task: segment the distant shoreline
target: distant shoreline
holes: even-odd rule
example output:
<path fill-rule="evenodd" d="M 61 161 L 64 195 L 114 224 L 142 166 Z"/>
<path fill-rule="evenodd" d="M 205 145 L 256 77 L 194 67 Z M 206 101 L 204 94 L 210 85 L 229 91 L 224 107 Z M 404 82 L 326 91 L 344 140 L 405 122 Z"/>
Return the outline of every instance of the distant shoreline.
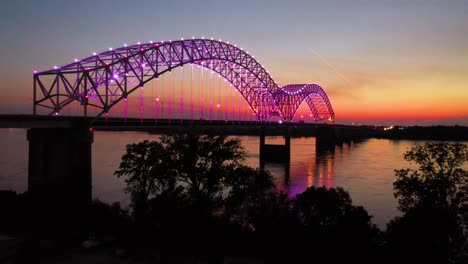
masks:
<path fill-rule="evenodd" d="M 468 141 L 468 127 L 464 126 L 399 126 L 395 126 L 390 128 L 377 130 L 374 137 L 379 138 L 393 139 L 414 140 L 431 140 L 454 141 Z"/>
<path fill-rule="evenodd" d="M 366 131 L 368 135 L 366 138 L 388 139 L 401 140 L 430 140 L 453 141 L 468 141 L 468 127 L 464 126 L 398 126 L 386 127 L 364 126 L 355 126 Z M 218 127 L 192 127 L 190 128 L 173 126 L 175 127 L 95 127 L 94 131 L 129 131 L 144 132 L 156 134 L 166 134 L 183 132 L 196 130 L 201 133 L 228 134 L 228 135 L 239 136 L 243 135 L 248 136 L 255 136 L 259 135 L 259 129 L 256 127 L 240 127 L 225 129 Z M 314 137 L 314 135 L 301 128 L 301 125 L 291 126 L 290 133 L 291 137 Z M 280 136 L 284 134 L 284 129 L 273 129 L 267 132 L 267 136 Z"/>

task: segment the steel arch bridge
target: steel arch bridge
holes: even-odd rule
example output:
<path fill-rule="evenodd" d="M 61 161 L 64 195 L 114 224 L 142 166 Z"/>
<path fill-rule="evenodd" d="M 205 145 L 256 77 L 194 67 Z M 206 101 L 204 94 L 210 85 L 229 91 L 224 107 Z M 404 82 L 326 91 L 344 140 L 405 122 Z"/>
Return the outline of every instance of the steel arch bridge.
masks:
<path fill-rule="evenodd" d="M 126 100 L 127 96 L 150 81 L 177 67 L 181 67 L 186 64 L 193 64 L 208 68 L 222 76 L 237 89 L 249 105 L 259 121 L 270 119 L 274 116 L 278 116 L 288 123 L 292 120 L 301 103 L 305 100 L 311 110 L 315 121 L 326 120 L 333 121 L 335 117 L 331 104 L 323 88 L 316 84 L 293 84 L 280 87 L 272 78 L 264 67 L 252 56 L 235 45 L 212 39 L 192 39 L 185 40 L 152 42 L 127 46 L 103 52 L 74 62 L 67 65 L 40 72 L 34 71 L 33 113 L 35 114 L 38 107 L 49 109 L 49 114 L 57 114 L 66 106 L 74 102 L 79 102 L 83 107 L 85 116 L 87 116 L 87 107 L 94 107 L 99 109 L 96 118 L 108 112 L 111 108 L 122 100 Z"/>

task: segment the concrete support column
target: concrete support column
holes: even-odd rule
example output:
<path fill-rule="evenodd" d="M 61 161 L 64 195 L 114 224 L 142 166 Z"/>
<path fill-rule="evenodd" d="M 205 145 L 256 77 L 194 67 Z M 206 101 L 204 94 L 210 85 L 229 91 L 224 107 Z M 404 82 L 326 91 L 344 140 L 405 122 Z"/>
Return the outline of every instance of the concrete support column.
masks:
<path fill-rule="evenodd" d="M 266 127 L 262 126 L 260 128 L 260 138 L 259 155 L 260 169 L 262 169 L 263 171 L 265 164 L 265 158 L 264 154 L 265 148 L 265 128 Z"/>
<path fill-rule="evenodd" d="M 335 131 L 335 128 L 330 126 L 331 127 L 321 127 L 317 128 L 316 139 L 316 151 L 319 152 L 325 150 L 334 150 L 335 146 L 338 142 Z"/>
<path fill-rule="evenodd" d="M 290 163 L 291 155 L 291 142 L 290 127 L 288 126 L 287 125 L 284 136 L 285 142 L 285 150 L 286 152 L 285 157 L 288 164 Z"/>
<path fill-rule="evenodd" d="M 290 169 L 291 138 L 290 133 L 290 129 L 288 125 L 284 131 L 285 132 L 281 131 L 285 140 L 284 145 L 266 144 L 265 141 L 266 128 L 262 126 L 260 129 L 260 153 L 259 157 L 260 165 L 260 169 L 264 169 L 266 163 L 270 162 L 278 164 L 283 164 L 285 173 L 284 178 L 285 185 L 289 183 Z"/>
<path fill-rule="evenodd" d="M 71 207 L 76 213 L 86 208 L 90 205 L 92 198 L 92 190 L 91 147 L 93 140 L 93 132 L 86 127 L 75 127 L 73 128 L 32 128 L 28 130 L 27 136 L 29 143 L 29 163 L 28 192 L 29 196 L 34 203 L 43 205 L 52 208 L 60 208 L 64 210 Z"/>

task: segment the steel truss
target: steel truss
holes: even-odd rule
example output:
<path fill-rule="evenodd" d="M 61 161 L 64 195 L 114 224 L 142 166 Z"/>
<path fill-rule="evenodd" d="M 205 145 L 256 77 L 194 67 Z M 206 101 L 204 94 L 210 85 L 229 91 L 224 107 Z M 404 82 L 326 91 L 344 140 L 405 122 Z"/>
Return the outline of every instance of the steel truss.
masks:
<path fill-rule="evenodd" d="M 322 88 L 315 84 L 278 86 L 265 69 L 250 55 L 234 45 L 220 41 L 204 39 L 188 39 L 190 40 L 165 41 L 132 45 L 106 51 L 61 67 L 56 67 L 50 70 L 34 73 L 33 111 L 35 115 L 38 107 L 50 109 L 50 114 L 58 114 L 64 107 L 73 102 L 80 102 L 87 117 L 87 107 L 94 107 L 101 110 L 96 117 L 100 116 L 108 112 L 113 106 L 126 99 L 128 95 L 143 86 L 151 80 L 186 64 L 193 64 L 208 68 L 222 76 L 236 88 L 245 99 L 259 120 L 267 120 L 275 116 L 279 116 L 286 121 L 291 121 L 300 105 L 305 99 L 313 114 L 314 120 L 334 120 L 334 113 L 328 97 Z"/>

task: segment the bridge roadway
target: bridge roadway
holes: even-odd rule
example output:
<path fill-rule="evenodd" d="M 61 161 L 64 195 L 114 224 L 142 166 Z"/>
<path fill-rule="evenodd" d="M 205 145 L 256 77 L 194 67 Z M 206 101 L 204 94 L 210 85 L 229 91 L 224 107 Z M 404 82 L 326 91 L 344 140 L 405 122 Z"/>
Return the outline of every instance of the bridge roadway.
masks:
<path fill-rule="evenodd" d="M 335 145 L 371 137 L 373 131 L 367 127 L 361 127 L 332 124 L 289 123 L 246 121 L 192 120 L 170 119 L 149 119 L 129 118 L 125 119 L 121 118 L 99 118 L 72 116 L 50 116 L 28 115 L 0 115 L 0 128 L 29 128 L 28 141 L 31 137 L 30 134 L 39 134 L 44 135 L 51 134 L 62 133 L 85 135 L 92 133 L 86 137 L 93 137 L 92 130 L 111 131 L 143 131 L 162 134 L 167 134 L 190 131 L 196 131 L 200 133 L 205 133 L 231 135 L 244 135 L 259 136 L 263 139 L 266 136 L 284 136 L 286 140 L 285 145 L 289 145 L 289 137 L 316 137 L 316 149 L 333 149 Z M 53 143 L 53 139 L 49 139 L 47 144 L 59 144 L 60 139 Z M 269 147 L 262 139 L 262 146 Z"/>
<path fill-rule="evenodd" d="M 330 133 L 333 130 L 334 137 L 340 141 L 346 141 L 359 139 L 369 137 L 371 132 L 369 128 L 334 124 L 288 123 L 248 121 L 190 120 L 170 119 L 149 119 L 129 118 L 125 119 L 121 118 L 101 118 L 97 119 L 90 117 L 68 116 L 19 115 L 6 115 L 4 114 L 0 116 L 0 128 L 91 128 L 96 130 L 119 131 L 145 131 L 157 133 L 165 133 L 181 131 L 196 128 L 203 132 L 218 133 L 237 135 L 259 135 L 259 128 L 264 126 L 266 135 L 283 135 L 286 128 L 291 136 L 317 136 L 320 130 L 326 130 Z"/>

